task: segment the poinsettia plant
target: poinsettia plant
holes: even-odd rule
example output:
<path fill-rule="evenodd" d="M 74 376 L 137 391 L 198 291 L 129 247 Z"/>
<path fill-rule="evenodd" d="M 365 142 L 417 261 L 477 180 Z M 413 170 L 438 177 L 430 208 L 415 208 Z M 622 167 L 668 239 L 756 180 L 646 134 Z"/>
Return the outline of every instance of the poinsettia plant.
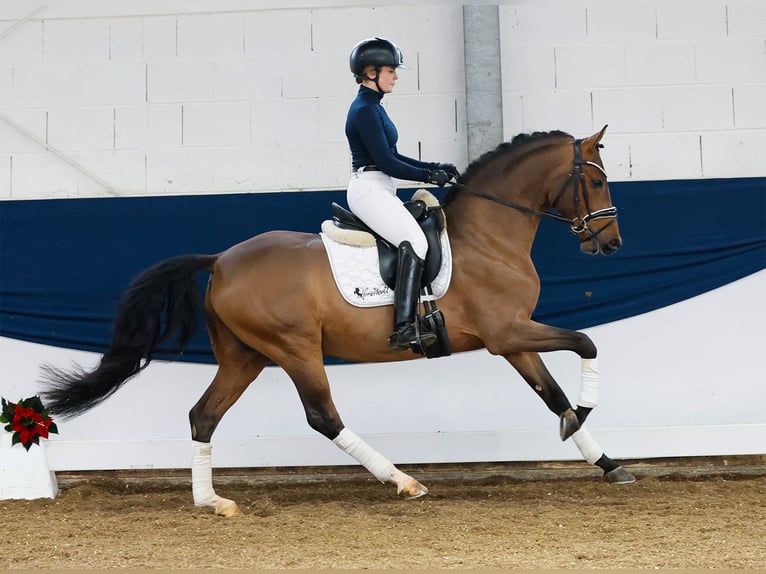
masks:
<path fill-rule="evenodd" d="M 7 423 L 3 429 L 13 433 L 12 446 L 20 442 L 28 452 L 33 444 L 39 444 L 40 437 L 47 439 L 50 433 L 58 433 L 57 427 L 38 395 L 29 398 L 21 399 L 17 404 L 1 398 L 2 410 L 0 417 L 0 423 Z"/>

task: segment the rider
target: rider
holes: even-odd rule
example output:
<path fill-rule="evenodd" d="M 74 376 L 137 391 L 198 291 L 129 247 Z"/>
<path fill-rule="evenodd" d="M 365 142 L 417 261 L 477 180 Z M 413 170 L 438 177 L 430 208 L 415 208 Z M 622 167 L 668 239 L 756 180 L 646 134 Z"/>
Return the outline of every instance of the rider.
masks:
<path fill-rule="evenodd" d="M 388 39 L 376 37 L 361 41 L 352 50 L 350 56 L 350 68 L 360 88 L 348 111 L 345 130 L 352 156 L 352 173 L 347 191 L 347 202 L 352 212 L 386 240 L 398 248 L 397 280 L 394 298 L 394 330 L 389 339 L 390 350 L 405 350 L 417 345 L 422 349 L 436 341 L 436 334 L 422 330 L 419 337 L 414 321 L 420 293 L 420 282 L 428 247 L 424 233 L 398 197 L 393 178 L 430 183 L 441 187 L 460 173 L 453 164 L 423 162 L 400 154 L 396 147 L 398 131 L 381 104 L 384 94 L 391 93 L 398 78 L 397 68 L 406 69 L 401 51 Z"/>

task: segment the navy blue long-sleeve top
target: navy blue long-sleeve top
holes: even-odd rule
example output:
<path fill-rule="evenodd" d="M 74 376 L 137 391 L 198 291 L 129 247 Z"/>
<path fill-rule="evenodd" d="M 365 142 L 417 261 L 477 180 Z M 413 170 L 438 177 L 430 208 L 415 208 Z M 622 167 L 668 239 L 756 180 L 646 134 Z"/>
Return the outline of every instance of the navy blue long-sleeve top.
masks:
<path fill-rule="evenodd" d="M 430 171 L 436 168 L 436 163 L 423 162 L 402 155 L 397 152 L 398 131 L 381 104 L 383 94 L 362 85 L 359 90 L 348 111 L 345 130 L 352 156 L 352 166 L 355 170 L 362 166 L 377 165 L 383 173 L 398 179 L 428 182 Z"/>

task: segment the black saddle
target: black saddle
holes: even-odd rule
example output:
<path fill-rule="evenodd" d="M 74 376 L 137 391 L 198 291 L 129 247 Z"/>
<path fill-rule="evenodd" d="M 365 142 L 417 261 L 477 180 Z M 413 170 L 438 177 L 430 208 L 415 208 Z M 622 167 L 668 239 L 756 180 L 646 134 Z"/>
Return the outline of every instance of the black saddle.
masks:
<path fill-rule="evenodd" d="M 404 202 L 405 206 L 419 224 L 427 239 L 428 249 L 420 287 L 427 287 L 438 274 L 441 267 L 442 257 L 441 243 L 439 235 L 445 226 L 445 218 L 441 206 L 429 207 L 421 200 Z M 375 237 L 378 250 L 380 273 L 383 280 L 391 289 L 395 289 L 397 261 L 398 257 L 397 247 L 381 237 L 371 229 L 360 219 L 349 210 L 334 202 L 331 204 L 334 224 L 342 229 L 350 229 L 368 232 Z"/>

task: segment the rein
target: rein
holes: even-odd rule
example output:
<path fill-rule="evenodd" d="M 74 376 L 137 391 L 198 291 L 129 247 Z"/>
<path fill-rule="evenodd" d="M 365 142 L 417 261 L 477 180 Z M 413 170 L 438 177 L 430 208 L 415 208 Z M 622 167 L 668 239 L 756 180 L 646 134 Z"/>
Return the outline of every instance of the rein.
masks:
<path fill-rule="evenodd" d="M 584 182 L 585 175 L 583 169 L 584 164 L 597 168 L 606 177 L 606 173 L 602 167 L 595 163 L 583 159 L 580 144 L 582 140 L 574 139 L 574 157 L 572 167 L 568 175 L 569 179 L 565 182 L 548 211 L 543 211 L 521 205 L 481 191 L 473 190 L 458 182 L 454 183 L 470 194 L 522 212 L 548 218 L 569 224 L 571 230 L 575 235 L 588 230 L 589 235 L 582 242 L 593 240 L 616 220 L 617 214 L 617 208 L 613 207 L 592 211 L 589 205 L 587 188 Z M 565 217 L 555 211 L 554 207 L 565 193 L 570 181 L 573 181 L 574 201 L 576 211 L 579 206 L 580 196 L 580 187 L 587 212 L 582 218 L 578 216 L 571 219 Z M 610 222 L 597 232 L 592 232 L 588 226 L 589 221 L 606 218 L 612 218 Z"/>

